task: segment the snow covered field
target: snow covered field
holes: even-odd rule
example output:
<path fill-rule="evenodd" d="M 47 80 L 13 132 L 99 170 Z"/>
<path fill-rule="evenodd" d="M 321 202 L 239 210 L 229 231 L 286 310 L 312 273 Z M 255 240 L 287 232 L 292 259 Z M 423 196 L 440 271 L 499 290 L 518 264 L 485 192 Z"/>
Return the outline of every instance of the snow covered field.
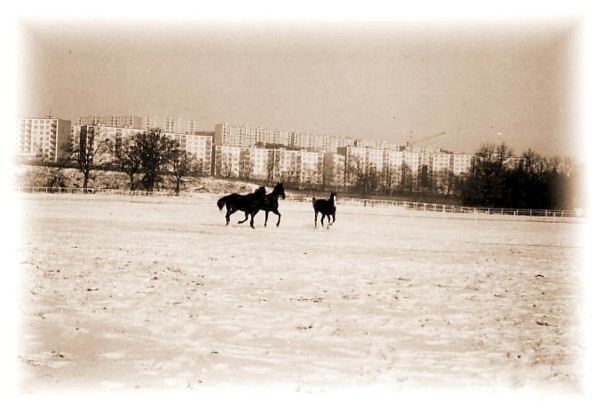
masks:
<path fill-rule="evenodd" d="M 580 387 L 582 355 L 580 312 L 582 244 L 579 223 L 560 221 L 555 223 L 410 211 L 397 207 L 366 207 L 340 203 L 337 221 L 330 229 L 314 228 L 311 204 L 280 200 L 281 226 L 276 228 L 274 215 L 263 228 L 263 211 L 256 217 L 256 229 L 235 223 L 243 214 L 234 214 L 231 226 L 225 226 L 224 213 L 216 208 L 216 195 L 204 194 L 191 198 L 139 198 L 41 194 L 19 196 L 23 207 L 22 242 L 20 252 L 22 323 L 18 358 L 22 368 L 21 387 L 26 392 L 73 389 L 111 389 L 278 387 L 301 391 L 328 390 L 347 387 L 424 388 L 546 388 L 571 393 Z"/>

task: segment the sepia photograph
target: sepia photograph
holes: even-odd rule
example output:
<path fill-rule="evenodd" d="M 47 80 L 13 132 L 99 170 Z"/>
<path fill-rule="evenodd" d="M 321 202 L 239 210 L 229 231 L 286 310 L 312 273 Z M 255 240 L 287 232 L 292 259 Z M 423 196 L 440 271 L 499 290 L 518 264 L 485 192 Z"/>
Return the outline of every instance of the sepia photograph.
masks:
<path fill-rule="evenodd" d="M 4 313 L 9 333 L 5 389 L 20 407 L 105 409 L 114 405 L 149 408 L 190 407 L 285 409 L 425 408 L 532 408 L 588 410 L 597 396 L 593 393 L 595 326 L 590 315 L 596 289 L 592 265 L 594 147 L 590 145 L 590 44 L 590 2 L 524 2 L 519 6 L 465 2 L 463 8 L 432 2 L 430 7 L 361 8 L 336 2 L 286 9 L 270 4 L 186 8 L 178 3 L 155 12 L 109 3 L 82 10 L 69 2 L 64 7 L 16 8 L 12 14 L 8 96 L 2 180 L 10 199 L 6 209 Z"/>

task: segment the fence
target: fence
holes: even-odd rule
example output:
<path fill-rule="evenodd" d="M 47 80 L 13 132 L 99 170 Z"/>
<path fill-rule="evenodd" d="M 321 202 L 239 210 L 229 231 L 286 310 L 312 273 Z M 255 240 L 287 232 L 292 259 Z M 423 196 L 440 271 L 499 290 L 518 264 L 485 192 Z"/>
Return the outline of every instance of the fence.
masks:
<path fill-rule="evenodd" d="M 384 205 L 393 206 L 400 206 L 410 210 L 421 211 L 429 211 L 447 213 L 465 213 L 495 215 L 523 216 L 536 217 L 582 217 L 582 212 L 578 210 L 557 210 L 535 209 L 492 208 L 472 207 L 438 204 L 416 202 L 400 201 L 378 200 L 359 200 L 358 203 L 362 203 L 364 207 L 372 207 Z"/>
<path fill-rule="evenodd" d="M 394 207 L 401 207 L 413 211 L 436 212 L 458 214 L 468 214 L 534 217 L 551 218 L 565 218 L 584 217 L 583 211 L 579 210 L 514 209 L 510 208 L 493 208 L 471 207 L 452 205 L 394 200 L 357 199 L 352 198 L 338 198 L 338 204 L 368 207 L 379 207 L 383 206 Z M 25 193 L 78 194 L 107 195 L 137 197 L 149 197 L 155 201 L 161 198 L 176 198 L 181 201 L 192 201 L 197 198 L 192 195 L 186 194 L 178 197 L 174 192 L 160 191 L 147 192 L 116 189 L 110 189 L 46 187 L 16 187 L 17 191 Z M 312 202 L 312 197 L 293 195 L 288 195 L 285 200 L 297 202 Z"/>
<path fill-rule="evenodd" d="M 494 208 L 471 207 L 452 205 L 429 203 L 391 200 L 358 199 L 352 198 L 338 198 L 337 204 L 370 207 L 379 207 L 383 206 L 396 207 L 401 207 L 413 211 L 421 211 L 462 214 L 481 214 L 488 215 L 519 216 L 533 217 L 556 218 L 584 217 L 582 210 L 562 210 L 528 209 Z M 286 199 L 302 202 L 312 202 L 312 197 L 298 196 L 292 197 L 288 196 Z"/>

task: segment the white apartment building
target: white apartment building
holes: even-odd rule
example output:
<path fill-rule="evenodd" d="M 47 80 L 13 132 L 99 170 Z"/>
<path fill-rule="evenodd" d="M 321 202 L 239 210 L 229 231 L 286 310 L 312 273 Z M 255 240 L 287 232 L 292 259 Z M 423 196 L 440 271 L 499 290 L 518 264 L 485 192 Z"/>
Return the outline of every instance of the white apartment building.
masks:
<path fill-rule="evenodd" d="M 345 156 L 345 185 L 350 186 L 356 184 L 359 174 L 365 173 L 367 169 L 367 152 L 366 148 L 348 147 L 343 148 L 339 148 L 338 153 Z"/>
<path fill-rule="evenodd" d="M 160 129 L 164 133 L 194 134 L 196 130 L 196 123 L 194 119 L 192 119 L 181 117 L 157 116 L 144 116 L 144 128 L 149 129 Z"/>
<path fill-rule="evenodd" d="M 329 151 L 323 154 L 323 185 L 330 187 L 340 187 L 344 185 L 345 163 L 345 158 L 343 155 Z"/>
<path fill-rule="evenodd" d="M 453 165 L 453 155 L 449 153 L 433 153 L 431 156 L 431 173 L 438 173 L 452 171 Z"/>
<path fill-rule="evenodd" d="M 215 162 L 214 175 L 220 177 L 265 180 L 271 182 L 290 182 L 295 184 L 316 186 L 323 184 L 323 175 L 325 154 L 320 152 L 314 152 L 278 149 L 268 149 L 256 147 L 224 146 L 215 146 Z M 336 155 L 329 160 L 332 164 L 331 179 L 335 184 L 343 178 L 343 156 Z"/>
<path fill-rule="evenodd" d="M 374 148 L 366 148 L 367 156 L 367 161 L 370 167 L 374 168 L 380 174 L 384 169 L 386 157 L 386 150 L 382 149 Z"/>
<path fill-rule="evenodd" d="M 292 134 L 292 146 L 296 149 L 313 149 L 315 146 L 315 135 L 310 133 L 300 132 L 296 132 L 295 130 Z"/>
<path fill-rule="evenodd" d="M 227 123 L 215 124 L 215 145 L 252 147 L 259 143 L 263 145 L 272 144 L 278 144 L 297 149 L 303 149 L 311 151 L 336 152 L 339 147 L 355 146 L 358 145 L 364 148 L 364 142 L 346 137 L 339 137 L 295 131 L 291 132 L 275 129 L 255 128 L 244 125 L 234 125 Z"/>
<path fill-rule="evenodd" d="M 378 149 L 390 149 L 390 146 L 388 142 L 386 141 L 377 141 L 371 146 Z"/>
<path fill-rule="evenodd" d="M 196 156 L 196 158 L 201 165 L 202 174 L 211 174 L 213 136 L 193 135 L 185 134 L 184 139 L 185 143 L 183 147 L 187 152 Z"/>
<path fill-rule="evenodd" d="M 145 118 L 141 116 L 122 115 L 114 116 L 101 116 L 90 115 L 86 116 L 80 116 L 74 126 L 83 126 L 88 125 L 114 127 L 121 128 L 144 129 L 145 125 Z"/>
<path fill-rule="evenodd" d="M 386 150 L 386 158 L 385 162 L 387 170 L 387 178 L 389 179 L 389 183 L 392 187 L 396 187 L 401 184 L 402 169 L 404 162 L 404 154 L 405 152 L 393 150 Z"/>
<path fill-rule="evenodd" d="M 298 155 L 299 157 L 299 168 L 298 172 L 299 176 L 299 183 L 303 185 L 315 186 L 323 184 L 323 152 L 318 152 L 300 151 Z"/>
<path fill-rule="evenodd" d="M 474 155 L 470 154 L 453 154 L 453 158 L 452 169 L 453 174 L 457 176 L 469 173 Z"/>
<path fill-rule="evenodd" d="M 278 130 L 279 129 L 263 129 L 262 141 L 265 145 L 267 144 L 278 145 L 291 146 L 292 136 L 291 132 Z"/>
<path fill-rule="evenodd" d="M 215 176 L 229 178 L 240 178 L 240 171 L 242 147 L 238 146 L 214 146 L 214 169 L 213 173 Z"/>
<path fill-rule="evenodd" d="M 226 123 L 222 123 L 215 126 L 215 146 L 231 146 L 252 147 L 259 141 L 259 137 L 261 133 L 257 130 L 244 125 L 234 125 Z"/>
<path fill-rule="evenodd" d="M 337 153 L 338 147 L 346 147 L 354 145 L 354 140 L 348 137 L 332 136 L 327 136 L 327 139 L 323 142 L 322 149 L 323 151 Z"/>
<path fill-rule="evenodd" d="M 385 163 L 386 155 L 385 157 L 386 150 L 369 147 L 346 147 L 344 148 L 339 148 L 338 153 L 345 154 L 347 161 L 351 168 L 354 168 L 361 172 L 366 172 L 369 168 L 374 169 L 379 172 L 383 170 Z"/>
<path fill-rule="evenodd" d="M 17 118 L 15 154 L 29 158 L 50 161 L 56 161 L 64 159 L 69 156 L 69 150 L 71 130 L 71 121 L 60 119 L 56 117 L 45 117 L 43 118 Z"/>
<path fill-rule="evenodd" d="M 159 129 L 164 133 L 193 134 L 196 130 L 196 121 L 192 119 L 181 117 L 159 116 L 143 116 L 121 115 L 109 115 L 103 116 L 90 115 L 79 117 L 75 125 L 82 126 L 88 125 L 138 129 Z"/>
<path fill-rule="evenodd" d="M 272 166 L 272 175 L 273 181 L 284 182 L 299 182 L 300 177 L 299 174 L 299 151 L 280 149 L 274 149 L 272 152 L 273 159 Z"/>
<path fill-rule="evenodd" d="M 271 154 L 271 150 L 262 148 L 244 148 L 242 151 L 242 163 L 241 167 L 242 173 L 242 177 L 258 180 L 262 180 L 267 179 L 269 164 L 269 157 Z"/>

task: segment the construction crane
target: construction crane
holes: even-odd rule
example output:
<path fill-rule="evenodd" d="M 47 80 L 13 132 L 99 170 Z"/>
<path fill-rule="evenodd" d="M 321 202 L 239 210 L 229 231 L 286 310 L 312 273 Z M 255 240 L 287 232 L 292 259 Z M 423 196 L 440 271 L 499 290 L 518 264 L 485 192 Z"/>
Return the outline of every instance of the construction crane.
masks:
<path fill-rule="evenodd" d="M 411 133 L 410 141 L 407 142 L 406 146 L 406 150 L 409 150 L 412 145 L 431 139 L 435 138 L 439 136 L 444 135 L 446 134 L 446 130 L 432 135 L 425 136 L 415 140 L 413 140 L 412 135 L 412 130 Z"/>

